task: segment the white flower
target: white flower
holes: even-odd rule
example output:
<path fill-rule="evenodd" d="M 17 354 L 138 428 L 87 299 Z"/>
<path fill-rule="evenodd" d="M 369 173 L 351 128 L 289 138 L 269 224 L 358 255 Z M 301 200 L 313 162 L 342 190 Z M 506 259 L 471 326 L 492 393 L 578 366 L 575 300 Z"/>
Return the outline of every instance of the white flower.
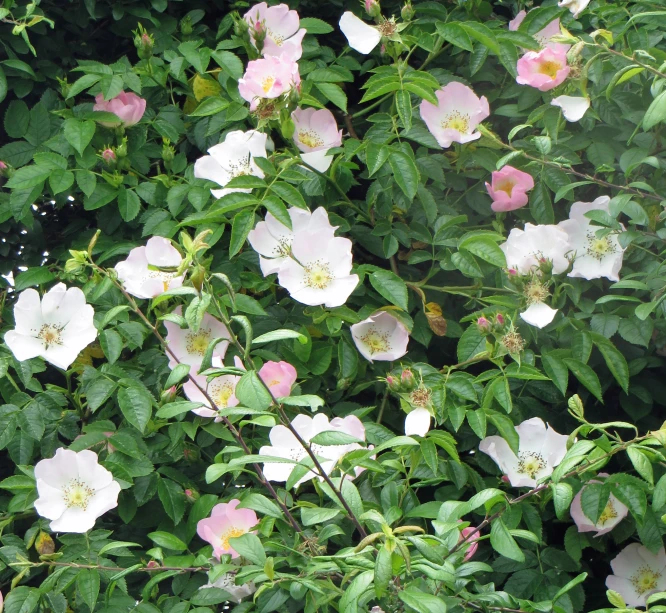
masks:
<path fill-rule="evenodd" d="M 267 213 L 264 222 L 259 222 L 255 228 L 249 233 L 248 239 L 253 249 L 260 254 L 260 266 L 264 276 L 278 272 L 281 266 L 289 257 L 295 233 L 308 232 L 324 232 L 327 236 L 327 241 L 333 238 L 336 227 L 331 226 L 327 212 L 322 206 L 312 212 L 295 207 L 288 209 L 292 224 L 292 230 L 277 220 L 271 213 Z"/>
<path fill-rule="evenodd" d="M 291 258 L 284 261 L 278 272 L 278 280 L 280 285 L 289 291 L 291 297 L 297 301 L 310 306 L 324 305 L 331 308 L 343 305 L 358 283 L 358 276 L 350 274 L 352 266 L 351 240 L 345 238 L 337 237 L 330 238 L 329 231 L 321 231 L 315 232 L 300 232 L 295 235 L 291 247 Z"/>
<path fill-rule="evenodd" d="M 559 7 L 567 7 L 570 11 L 575 19 L 577 18 L 582 11 L 588 6 L 590 0 L 561 0 L 558 4 Z"/>
<path fill-rule="evenodd" d="M 575 252 L 573 268 L 567 276 L 582 278 L 589 280 L 604 277 L 612 281 L 619 281 L 619 273 L 622 267 L 624 250 L 620 245 L 617 232 L 613 232 L 597 237 L 597 231 L 601 228 L 591 225 L 591 220 L 584 215 L 589 211 L 598 210 L 608 213 L 610 198 L 605 195 L 590 203 L 582 202 L 576 202 L 572 205 L 569 219 L 561 222 L 557 225 L 567 233 L 570 244 L 570 249 Z"/>
<path fill-rule="evenodd" d="M 290 423 L 303 440 L 307 443 L 319 433 L 327 431 L 335 431 L 348 434 L 360 440 L 365 441 L 365 428 L 358 417 L 351 415 L 344 418 L 336 417 L 329 422 L 329 417 L 321 412 L 312 417 L 305 415 L 299 415 Z M 274 457 L 286 458 L 298 462 L 310 457 L 293 433 L 285 425 L 277 425 L 272 428 L 269 435 L 271 446 L 265 446 L 260 449 L 259 454 Z M 322 468 L 327 475 L 332 472 L 340 459 L 346 454 L 357 449 L 363 449 L 357 442 L 344 445 L 330 445 L 324 446 L 311 443 L 310 448 L 317 458 Z M 267 480 L 282 482 L 287 481 L 295 465 L 290 463 L 265 462 L 263 471 Z M 323 478 L 312 471 L 308 471 L 296 484 L 297 486 L 316 477 Z"/>
<path fill-rule="evenodd" d="M 569 268 L 569 262 L 565 256 L 571 249 L 567 234 L 562 228 L 554 225 L 536 225 L 526 223 L 523 231 L 517 228 L 512 229 L 506 242 L 499 246 L 506 255 L 508 267 L 516 270 L 522 274 L 528 274 L 545 261 L 551 261 L 553 266 L 553 274 L 560 274 Z"/>
<path fill-rule="evenodd" d="M 204 407 L 193 409 L 192 412 L 203 417 L 215 417 L 215 421 L 221 421 L 217 410 L 237 406 L 239 402 L 235 395 L 235 388 L 241 376 L 223 375 L 214 378 L 208 384 L 206 375 L 192 374 L 193 381 L 189 378 L 183 385 L 183 392 L 190 401 L 203 403 Z M 212 368 L 221 368 L 225 365 L 219 357 L 212 357 Z M 236 355 L 234 358 L 235 366 L 244 370 L 241 360 Z M 212 400 L 216 407 L 212 407 L 210 402 L 201 389 L 205 390 L 208 397 Z"/>
<path fill-rule="evenodd" d="M 378 29 L 366 23 L 351 12 L 347 11 L 341 17 L 339 23 L 340 29 L 347 39 L 350 47 L 361 53 L 366 54 L 370 53 L 380 42 L 382 35 Z"/>
<path fill-rule="evenodd" d="M 586 97 L 578 97 L 562 95 L 551 100 L 551 105 L 560 107 L 565 118 L 569 122 L 578 122 L 585 114 L 590 107 L 590 99 Z"/>
<path fill-rule="evenodd" d="M 194 177 L 210 180 L 224 187 L 235 177 L 251 175 L 263 178 L 264 174 L 254 161 L 254 157 L 266 157 L 266 134 L 254 130 L 244 131 L 237 130 L 228 133 L 223 142 L 208 149 L 209 154 L 196 160 L 194 168 Z M 210 191 L 215 198 L 220 198 L 227 194 L 237 192 L 250 193 L 251 189 L 229 188 Z"/>
<path fill-rule="evenodd" d="M 418 435 L 424 437 L 430 429 L 431 415 L 427 409 L 423 408 L 415 408 L 407 414 L 405 421 L 405 434 L 408 436 Z"/>
<path fill-rule="evenodd" d="M 578 532 L 596 532 L 595 537 L 603 535 L 613 530 L 628 514 L 628 508 L 615 497 L 611 494 L 603 511 L 595 524 L 584 514 L 581 501 L 582 495 L 587 486 L 585 484 L 573 499 L 570 509 L 570 513 L 572 518 L 576 524 Z M 587 485 L 600 483 L 598 480 L 591 480 Z M 607 477 L 608 475 L 600 472 L 599 476 Z"/>
<path fill-rule="evenodd" d="M 198 370 L 202 363 L 206 349 L 211 341 L 216 338 L 230 338 L 229 332 L 226 326 L 206 312 L 196 333 L 189 328 L 183 329 L 173 322 L 167 321 L 163 322 L 167 330 L 166 341 L 170 350 L 176 355 L 177 361 L 169 353 L 169 367 L 173 369 L 178 363 L 190 364 L 194 370 Z M 214 347 L 213 356 L 224 358 L 229 342 L 221 341 Z M 182 307 L 178 306 L 173 312 L 177 315 L 182 315 Z"/>
<path fill-rule="evenodd" d="M 217 588 L 222 589 L 230 595 L 233 602 L 240 603 L 243 599 L 248 597 L 255 593 L 257 588 L 252 581 L 246 583 L 242 585 L 237 585 L 235 582 L 236 573 L 229 572 L 224 574 L 215 581 L 203 585 L 198 589 Z"/>
<path fill-rule="evenodd" d="M 538 480 L 551 475 L 554 469 L 562 460 L 567 450 L 566 445 L 568 437 L 557 433 L 539 418 L 532 418 L 515 427 L 519 437 L 519 452 L 517 456 L 502 437 L 498 436 L 487 437 L 480 442 L 479 450 L 490 456 L 509 479 L 512 486 L 517 487 L 535 487 Z"/>
<path fill-rule="evenodd" d="M 370 363 L 374 360 L 383 361 L 393 361 L 407 354 L 407 347 L 409 339 L 409 333 L 404 325 L 396 318 L 385 311 L 379 311 L 368 318 L 351 326 L 351 335 L 358 350 Z"/>
<path fill-rule="evenodd" d="M 120 262 L 116 265 L 115 270 L 126 291 L 136 297 L 144 299 L 154 298 L 171 289 L 181 287 L 184 279 L 183 275 L 177 276 L 175 271 L 168 271 L 158 270 L 158 268 L 177 269 L 183 261 L 181 255 L 168 239 L 156 236 L 148 240 L 146 245 L 132 249 L 126 260 Z"/>
<path fill-rule="evenodd" d="M 558 310 L 554 309 L 542 302 L 538 302 L 531 305 L 524 311 L 520 313 L 520 317 L 527 323 L 538 328 L 543 328 L 552 322 Z"/>
<path fill-rule="evenodd" d="M 97 332 L 93 322 L 94 310 L 92 306 L 87 304 L 84 293 L 78 288 L 67 288 L 63 283 L 59 283 L 46 293 L 41 300 L 36 289 L 27 289 L 21 292 L 14 308 L 15 329 L 7 332 L 4 340 L 18 361 L 23 361 L 40 356 L 55 366 L 66 370 L 84 348 L 95 340 Z"/>
<path fill-rule="evenodd" d="M 35 467 L 35 477 L 39 498 L 33 503 L 39 515 L 51 520 L 50 529 L 56 532 L 84 533 L 94 527 L 96 519 L 108 511 L 116 507 L 120 486 L 113 478 L 112 473 L 98 464 L 98 455 L 88 449 L 78 452 L 59 448 L 53 458 L 39 461 Z"/>
<path fill-rule="evenodd" d="M 652 593 L 666 591 L 666 553 L 663 547 L 655 554 L 639 543 L 631 543 L 620 552 L 610 563 L 614 574 L 607 577 L 606 584 L 608 588 L 617 592 L 621 595 L 629 607 L 647 607 L 647 599 Z"/>

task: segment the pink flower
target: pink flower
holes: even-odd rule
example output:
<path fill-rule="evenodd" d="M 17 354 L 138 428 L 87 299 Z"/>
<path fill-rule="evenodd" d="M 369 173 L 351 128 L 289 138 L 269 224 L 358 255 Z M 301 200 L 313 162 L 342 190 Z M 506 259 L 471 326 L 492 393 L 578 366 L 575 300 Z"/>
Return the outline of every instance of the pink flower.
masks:
<path fill-rule="evenodd" d="M 526 192 L 534 188 L 534 181 L 531 175 L 508 165 L 499 170 L 492 173 L 491 185 L 486 182 L 486 188 L 493 201 L 491 207 L 494 212 L 503 212 L 512 211 L 525 206 L 528 202 L 528 197 Z"/>
<path fill-rule="evenodd" d="M 284 361 L 277 362 L 273 361 L 267 361 L 259 371 L 259 375 L 262 380 L 269 388 L 274 397 L 279 398 L 289 396 L 297 377 L 296 369 L 290 364 Z"/>
<path fill-rule="evenodd" d="M 299 150 L 303 152 L 301 156 L 304 162 L 323 173 L 329 168 L 333 158 L 327 154 L 329 149 L 340 146 L 342 142 L 342 130 L 338 130 L 338 125 L 331 111 L 324 109 L 316 110 L 312 108 L 302 109 L 298 108 L 291 115 L 295 128 L 293 139 Z"/>
<path fill-rule="evenodd" d="M 114 127 L 121 125 L 124 127 L 129 127 L 138 123 L 143 116 L 146 108 L 146 100 L 138 96 L 132 92 L 127 93 L 122 90 L 117 96 L 110 100 L 106 101 L 102 93 L 98 94 L 95 98 L 96 102 L 93 108 L 94 111 L 103 111 L 112 113 L 119 117 L 119 122 L 99 122 L 106 127 Z"/>
<path fill-rule="evenodd" d="M 256 513 L 250 509 L 236 509 L 241 500 L 234 499 L 227 503 L 221 503 L 212 508 L 211 517 L 200 520 L 197 525 L 197 534 L 204 540 L 210 543 L 213 547 L 213 555 L 219 560 L 222 554 L 230 554 L 232 558 L 239 558 L 238 554 L 229 543 L 230 538 L 238 537 L 249 532 L 259 522 Z"/>
<path fill-rule="evenodd" d="M 249 62 L 245 73 L 238 83 L 240 96 L 250 103 L 250 109 L 254 111 L 262 99 L 274 99 L 290 92 L 292 88 L 300 86 L 300 75 L 297 63 L 283 56 L 279 57 L 270 56 Z"/>
<path fill-rule="evenodd" d="M 250 9 L 244 16 L 245 21 L 251 26 L 250 31 L 252 42 L 256 47 L 257 34 L 261 35 L 266 34 L 263 40 L 262 55 L 267 56 L 280 56 L 293 61 L 300 59 L 302 52 L 302 41 L 306 33 L 306 29 L 300 29 L 300 19 L 297 11 L 289 9 L 288 5 L 284 4 L 268 7 L 266 2 L 261 2 Z"/>
<path fill-rule="evenodd" d="M 484 97 L 478 98 L 472 89 L 458 82 L 450 82 L 435 93 L 439 104 L 433 104 L 425 100 L 421 101 L 420 110 L 421 117 L 441 147 L 445 148 L 450 147 L 453 142 L 466 143 L 479 139 L 481 134 L 475 130 L 479 123 L 488 117 L 490 113 L 487 99 Z"/>
<path fill-rule="evenodd" d="M 392 361 L 398 359 L 406 354 L 409 337 L 409 332 L 403 323 L 386 311 L 380 311 L 375 313 L 368 318 L 351 326 L 352 339 L 361 355 L 371 362 L 375 360 L 382 361 Z"/>
<path fill-rule="evenodd" d="M 478 548 L 478 539 L 471 539 L 466 542 L 467 550 L 464 556 L 464 561 L 466 562 L 470 560 L 475 554 Z M 469 536 L 473 534 L 478 534 L 476 527 L 469 526 L 469 527 L 462 529 L 460 534 L 459 543 L 465 539 Z"/>
<path fill-rule="evenodd" d="M 563 49 L 565 52 L 569 50 L 570 46 L 559 43 L 551 42 L 552 37 L 561 34 L 560 22 L 559 19 L 555 19 L 548 24 L 541 30 L 532 35 L 542 47 L 549 47 L 553 49 Z M 514 19 L 509 22 L 509 31 L 517 31 L 527 14 L 526 11 L 523 10 L 518 13 Z"/>
<path fill-rule="evenodd" d="M 576 525 L 579 532 L 596 532 L 595 536 L 601 536 L 613 530 L 628 514 L 628 508 L 615 497 L 611 494 L 605 507 L 596 523 L 586 516 L 582 508 L 581 498 L 583 493 L 587 486 L 586 484 L 576 495 L 573 500 L 570 509 L 570 514 Z M 590 480 L 588 484 L 597 484 L 602 482 L 596 480 Z M 607 473 L 599 473 L 599 476 L 608 477 Z"/>
<path fill-rule="evenodd" d="M 548 91 L 560 85 L 567 77 L 571 68 L 567 65 L 566 52 L 560 49 L 552 49 L 547 47 L 539 52 L 528 52 L 517 62 L 517 69 L 518 75 L 516 79 L 517 83 L 530 86 L 543 91 Z"/>

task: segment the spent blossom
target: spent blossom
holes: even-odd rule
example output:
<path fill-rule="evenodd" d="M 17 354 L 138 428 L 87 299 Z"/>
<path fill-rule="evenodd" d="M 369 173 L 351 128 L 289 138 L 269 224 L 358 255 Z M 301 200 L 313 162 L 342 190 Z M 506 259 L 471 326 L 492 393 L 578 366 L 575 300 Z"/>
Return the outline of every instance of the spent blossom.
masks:
<path fill-rule="evenodd" d="M 382 361 L 392 361 L 400 358 L 406 354 L 409 337 L 409 332 L 402 322 L 392 315 L 385 311 L 379 311 L 366 319 L 351 326 L 351 333 L 355 344 L 361 355 L 371 362 L 375 360 Z"/>
<path fill-rule="evenodd" d="M 563 83 L 569 74 L 570 68 L 567 63 L 566 51 L 562 49 L 554 49 L 547 47 L 538 52 L 529 51 L 518 60 L 517 67 L 518 75 L 516 79 L 518 84 L 531 86 L 544 92 L 552 89 Z"/>
<path fill-rule="evenodd" d="M 213 546 L 213 556 L 219 560 L 221 556 L 226 554 L 231 555 L 232 559 L 238 558 L 239 554 L 228 541 L 232 538 L 238 537 L 249 532 L 259 523 L 256 513 L 250 509 L 238 509 L 241 500 L 233 499 L 227 503 L 218 504 L 213 507 L 210 517 L 200 520 L 197 524 L 197 535 Z"/>
<path fill-rule="evenodd" d="M 98 94 L 95 99 L 94 111 L 102 111 L 112 113 L 119 118 L 117 122 L 105 121 L 99 123 L 107 127 L 115 127 L 120 125 L 124 127 L 130 127 L 138 123 L 144 115 L 146 107 L 146 100 L 138 96 L 132 92 L 127 93 L 122 90 L 119 94 L 110 100 L 105 100 L 102 93 Z"/>
<path fill-rule="evenodd" d="M 292 61 L 297 61 L 302 56 L 302 41 L 306 33 L 306 29 L 300 28 L 300 19 L 297 11 L 289 9 L 289 5 L 281 4 L 269 7 L 265 1 L 253 6 L 244 16 L 245 21 L 250 25 L 249 31 L 252 43 L 255 47 L 259 48 L 258 39 L 260 39 L 262 55 L 267 56 L 281 56 Z"/>
<path fill-rule="evenodd" d="M 307 164 L 320 172 L 325 172 L 331 165 L 333 157 L 327 153 L 332 148 L 341 146 L 342 140 L 342 130 L 339 130 L 333 113 L 327 109 L 321 109 L 317 110 L 313 108 L 302 109 L 298 108 L 293 112 L 291 116 L 295 126 L 295 131 L 293 137 L 294 142 L 301 152 L 301 159 Z"/>
<path fill-rule="evenodd" d="M 492 172 L 491 179 L 491 184 L 486 182 L 485 186 L 493 202 L 491 206 L 492 210 L 496 212 L 506 212 L 515 210 L 525 206 L 528 202 L 528 197 L 527 192 L 534 188 L 534 179 L 530 174 L 508 165 L 497 171 Z"/>
<path fill-rule="evenodd" d="M 276 99 L 284 94 L 288 94 L 291 90 L 300 86 L 300 77 L 298 65 L 295 61 L 283 56 L 267 56 L 249 62 L 245 74 L 238 82 L 239 92 L 242 98 L 250 103 L 250 110 L 256 110 L 260 102 L 265 99 Z"/>

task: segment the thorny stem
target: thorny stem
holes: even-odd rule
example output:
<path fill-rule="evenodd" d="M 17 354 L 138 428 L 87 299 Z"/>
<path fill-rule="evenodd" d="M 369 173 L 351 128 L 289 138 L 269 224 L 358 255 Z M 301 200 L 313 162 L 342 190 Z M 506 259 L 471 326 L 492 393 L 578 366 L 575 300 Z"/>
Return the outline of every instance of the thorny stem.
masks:
<path fill-rule="evenodd" d="M 620 57 L 628 61 L 630 61 L 640 66 L 658 76 L 666 79 L 666 74 L 656 69 L 651 66 L 640 61 L 635 58 L 635 54 L 628 56 L 624 54 L 603 45 L 597 44 L 594 45 L 602 49 L 606 52 L 618 57 Z"/>
<path fill-rule="evenodd" d="M 79 569 L 97 569 L 107 571 L 113 571 L 120 572 L 128 570 L 122 567 L 87 564 L 80 564 L 72 562 L 61 562 L 46 560 L 38 562 L 17 562 L 9 565 L 12 566 L 18 566 L 36 568 L 45 566 L 56 567 L 69 567 Z M 204 566 L 194 567 L 176 567 L 158 566 L 150 567 L 146 566 L 135 569 L 135 572 L 145 572 L 170 571 L 193 572 L 208 571 L 209 567 Z"/>

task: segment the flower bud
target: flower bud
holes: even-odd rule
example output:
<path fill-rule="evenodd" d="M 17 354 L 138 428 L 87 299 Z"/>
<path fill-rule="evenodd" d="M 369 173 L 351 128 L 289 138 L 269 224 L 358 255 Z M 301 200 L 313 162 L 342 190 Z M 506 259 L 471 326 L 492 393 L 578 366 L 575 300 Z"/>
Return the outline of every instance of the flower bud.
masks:
<path fill-rule="evenodd" d="M 103 178 L 108 184 L 117 189 L 122 185 L 124 179 L 122 175 L 117 172 L 112 174 L 107 172 L 103 172 L 102 175 Z"/>
<path fill-rule="evenodd" d="M 186 488 L 184 492 L 187 500 L 192 503 L 196 502 L 196 501 L 200 496 L 200 494 L 195 490 L 190 488 Z"/>
<path fill-rule="evenodd" d="M 411 390 L 416 384 L 416 380 L 414 375 L 412 371 L 408 368 L 407 368 L 402 371 L 400 378 L 401 384 L 404 390 Z"/>
<path fill-rule="evenodd" d="M 367 14 L 372 17 L 378 17 L 381 13 L 381 9 L 379 0 L 364 0 L 364 7 Z"/>
<path fill-rule="evenodd" d="M 115 149 L 115 153 L 118 158 L 123 158 L 127 156 L 128 152 L 127 142 L 127 138 L 123 137 L 121 142 Z"/>
<path fill-rule="evenodd" d="M 105 164 L 111 168 L 115 167 L 117 161 L 117 157 L 115 152 L 109 147 L 108 147 L 102 151 L 101 156 Z"/>
<path fill-rule="evenodd" d="M 173 161 L 175 157 L 175 150 L 168 139 L 164 139 L 162 150 L 162 157 L 164 165 L 167 170 L 171 170 Z"/>
<path fill-rule="evenodd" d="M 410 21 L 414 17 L 415 13 L 414 9 L 410 1 L 403 6 L 401 10 L 401 16 L 404 21 Z"/>
<path fill-rule="evenodd" d="M 177 389 L 175 385 L 165 390 L 161 394 L 161 400 L 162 404 L 167 404 L 173 401 L 177 394 Z"/>
<path fill-rule="evenodd" d="M 155 568 L 159 568 L 159 563 L 154 560 L 150 560 L 145 567 L 150 569 Z"/>
<path fill-rule="evenodd" d="M 398 378 L 392 375 L 388 375 L 386 378 L 386 382 L 388 387 L 391 391 L 398 392 L 401 390 L 401 386 L 400 382 Z"/>
<path fill-rule="evenodd" d="M 199 291 L 202 289 L 205 278 L 206 271 L 204 267 L 199 264 L 194 270 L 190 277 L 190 279 L 195 288 Z"/>
<path fill-rule="evenodd" d="M 5 162 L 0 160 L 0 177 L 4 176 L 8 168 L 8 166 Z"/>
<path fill-rule="evenodd" d="M 497 313 L 495 317 L 494 324 L 495 328 L 500 329 L 500 330 L 504 327 L 506 322 L 504 317 L 501 313 Z"/>
<path fill-rule="evenodd" d="M 491 328 L 491 323 L 486 317 L 482 316 L 483 317 L 479 317 L 476 323 L 479 331 L 482 334 L 486 334 L 490 332 Z"/>
<path fill-rule="evenodd" d="M 281 118 L 280 128 L 281 128 L 282 135 L 286 140 L 290 140 L 295 132 L 295 124 L 291 117 L 287 117 L 285 118 Z"/>
<path fill-rule="evenodd" d="M 153 55 L 154 40 L 152 36 L 145 30 L 141 24 L 139 24 L 139 29 L 133 33 L 135 34 L 134 43 L 140 59 L 148 59 Z"/>
<path fill-rule="evenodd" d="M 192 34 L 193 30 L 193 26 L 191 18 L 188 14 L 180 21 L 180 30 L 183 35 L 188 36 Z"/>
<path fill-rule="evenodd" d="M 41 555 L 49 555 L 55 553 L 55 544 L 51 536 L 47 533 L 43 531 L 40 531 L 36 539 L 35 544 L 35 548 L 37 552 Z"/>

